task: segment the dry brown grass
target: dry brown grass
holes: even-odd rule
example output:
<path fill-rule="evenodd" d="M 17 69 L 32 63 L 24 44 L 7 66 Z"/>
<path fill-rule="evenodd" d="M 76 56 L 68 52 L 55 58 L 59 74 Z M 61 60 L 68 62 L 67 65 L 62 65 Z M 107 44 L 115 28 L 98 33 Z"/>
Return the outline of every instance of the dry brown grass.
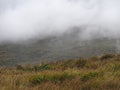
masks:
<path fill-rule="evenodd" d="M 87 60 L 85 60 L 81 58 L 77 60 L 73 60 L 59 61 L 46 64 L 36 65 L 37 66 L 25 65 L 26 66 L 19 65 L 15 67 L 8 68 L 2 67 L 0 69 L 0 90 L 120 90 L 120 82 L 119 84 L 120 78 L 120 55 L 106 55 L 99 57 L 93 57 Z"/>

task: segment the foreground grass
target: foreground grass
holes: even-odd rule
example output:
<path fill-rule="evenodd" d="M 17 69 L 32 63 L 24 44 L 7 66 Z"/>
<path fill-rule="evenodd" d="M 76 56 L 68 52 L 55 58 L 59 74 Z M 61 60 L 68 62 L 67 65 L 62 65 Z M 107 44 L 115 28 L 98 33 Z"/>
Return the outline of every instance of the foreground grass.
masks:
<path fill-rule="evenodd" d="M 112 55 L 108 54 L 100 57 L 94 57 L 90 58 L 87 60 L 85 60 L 82 58 L 75 60 L 67 60 L 54 62 L 48 63 L 47 64 L 43 63 L 39 65 L 34 66 L 30 65 L 25 65 L 23 66 L 19 65 L 15 67 L 11 68 L 7 68 L 3 67 L 0 68 L 0 90 L 120 90 L 120 82 L 119 84 L 120 78 L 120 55 Z"/>

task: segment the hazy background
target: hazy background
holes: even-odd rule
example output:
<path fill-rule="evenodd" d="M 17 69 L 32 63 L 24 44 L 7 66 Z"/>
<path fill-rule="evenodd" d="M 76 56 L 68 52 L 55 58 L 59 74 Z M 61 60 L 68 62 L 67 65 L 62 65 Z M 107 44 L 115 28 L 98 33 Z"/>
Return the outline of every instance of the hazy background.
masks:
<path fill-rule="evenodd" d="M 120 36 L 120 30 L 119 32 L 120 26 L 120 0 L 0 0 L 0 43 L 5 42 L 17 42 L 29 40 L 35 38 L 41 39 L 45 38 L 49 36 L 53 36 L 60 35 L 66 32 L 69 32 L 71 27 L 80 27 L 80 36 L 79 38 L 85 39 L 96 38 L 96 36 L 103 37 L 115 38 L 119 38 Z"/>
<path fill-rule="evenodd" d="M 86 58 L 98 55 L 99 56 L 105 54 L 111 53 L 113 54 L 120 53 L 120 0 L 0 0 L 0 65 L 7 65 L 5 66 L 12 65 L 30 63 L 30 64 L 37 63 L 43 61 L 60 60 L 69 59 L 73 59 L 77 58 L 82 57 Z"/>

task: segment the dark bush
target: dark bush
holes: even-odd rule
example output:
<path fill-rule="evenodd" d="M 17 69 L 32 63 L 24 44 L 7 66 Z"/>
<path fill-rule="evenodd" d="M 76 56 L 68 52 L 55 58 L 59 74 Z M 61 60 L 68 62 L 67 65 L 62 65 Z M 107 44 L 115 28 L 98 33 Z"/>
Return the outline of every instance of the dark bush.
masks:
<path fill-rule="evenodd" d="M 78 60 L 76 62 L 76 67 L 81 68 L 83 68 L 86 64 L 86 60 L 82 59 Z"/>
<path fill-rule="evenodd" d="M 50 70 L 52 68 L 47 64 L 43 64 L 39 66 L 34 66 L 34 70 L 36 71 L 45 70 Z"/>
<path fill-rule="evenodd" d="M 24 69 L 22 65 L 18 65 L 17 64 L 16 69 L 21 70 L 23 70 Z"/>
<path fill-rule="evenodd" d="M 101 60 L 113 58 L 115 56 L 111 54 L 107 54 L 102 56 L 101 55 Z"/>

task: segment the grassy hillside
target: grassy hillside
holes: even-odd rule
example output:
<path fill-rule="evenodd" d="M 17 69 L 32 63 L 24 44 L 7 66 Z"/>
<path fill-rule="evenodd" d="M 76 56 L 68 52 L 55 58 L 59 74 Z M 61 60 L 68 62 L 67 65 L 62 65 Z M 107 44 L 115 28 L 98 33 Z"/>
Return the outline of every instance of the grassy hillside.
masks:
<path fill-rule="evenodd" d="M 101 38 L 97 39 L 87 40 L 83 41 L 79 40 L 79 37 L 75 34 L 67 34 L 69 35 L 64 35 L 61 37 L 59 37 L 49 38 L 32 43 L 26 45 L 22 44 L 6 44 L 0 45 L 0 65 L 11 66 L 24 63 L 37 63 L 43 60 L 47 60 L 51 61 L 58 60 L 69 59 L 73 59 L 81 57 L 81 56 L 87 58 L 93 56 L 100 55 L 108 53 L 116 54 L 118 51 L 117 47 L 116 46 L 116 40 L 114 39 Z"/>
<path fill-rule="evenodd" d="M 45 63 L 40 63 L 42 64 L 31 66 L 33 65 L 18 65 L 15 67 L 8 68 L 4 67 L 1 67 L 0 70 L 0 90 L 120 90 L 120 82 L 119 84 L 120 78 L 120 55 L 115 55 L 107 54 L 107 55 L 96 57 L 92 57 L 86 60 L 82 58 L 76 59 L 66 60 L 53 62 Z"/>

